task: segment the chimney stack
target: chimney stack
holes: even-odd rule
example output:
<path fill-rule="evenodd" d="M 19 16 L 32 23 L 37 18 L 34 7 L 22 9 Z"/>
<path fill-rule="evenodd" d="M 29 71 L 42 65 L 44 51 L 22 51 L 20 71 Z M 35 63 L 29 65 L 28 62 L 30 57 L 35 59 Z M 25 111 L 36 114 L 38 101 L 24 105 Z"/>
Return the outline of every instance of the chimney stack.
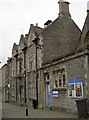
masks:
<path fill-rule="evenodd" d="M 69 5 L 70 3 L 66 1 L 62 0 L 61 0 L 57 3 L 59 3 L 59 15 L 65 13 L 71 14 L 69 12 Z"/>

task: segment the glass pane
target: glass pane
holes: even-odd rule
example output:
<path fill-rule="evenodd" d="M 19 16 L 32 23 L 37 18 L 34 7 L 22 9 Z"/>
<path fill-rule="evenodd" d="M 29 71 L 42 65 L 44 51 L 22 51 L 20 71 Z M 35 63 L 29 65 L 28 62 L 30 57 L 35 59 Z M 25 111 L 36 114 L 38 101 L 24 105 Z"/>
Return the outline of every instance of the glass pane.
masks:
<path fill-rule="evenodd" d="M 49 75 L 47 75 L 47 80 L 49 80 Z"/>
<path fill-rule="evenodd" d="M 47 74 L 46 77 L 46 81 L 49 80 L 49 74 Z"/>
<path fill-rule="evenodd" d="M 75 96 L 74 92 L 75 94 L 74 88 L 74 84 L 70 84 L 68 85 L 69 91 L 69 96 L 75 97 L 73 96 Z"/>
<path fill-rule="evenodd" d="M 58 77 L 59 87 L 62 87 L 62 82 L 61 75 L 61 71 L 58 72 Z"/>
<path fill-rule="evenodd" d="M 82 88 L 81 84 L 83 83 L 77 83 L 75 84 L 76 92 L 76 97 L 82 97 Z"/>
<path fill-rule="evenodd" d="M 65 79 L 65 75 L 63 75 L 63 87 L 66 87 Z"/>
<path fill-rule="evenodd" d="M 60 79 L 59 77 L 59 87 L 62 87 L 61 77 Z"/>
<path fill-rule="evenodd" d="M 55 89 L 57 86 L 57 80 L 55 80 Z"/>
<path fill-rule="evenodd" d="M 58 87 L 57 82 L 57 73 L 55 71 L 54 76 L 54 88 Z"/>

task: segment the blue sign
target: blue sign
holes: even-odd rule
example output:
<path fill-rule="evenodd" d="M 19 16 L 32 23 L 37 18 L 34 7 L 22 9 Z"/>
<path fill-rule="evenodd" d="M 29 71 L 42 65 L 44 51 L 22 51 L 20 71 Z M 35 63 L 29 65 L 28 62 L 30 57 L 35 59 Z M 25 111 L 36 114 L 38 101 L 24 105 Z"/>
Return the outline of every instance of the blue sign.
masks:
<path fill-rule="evenodd" d="M 59 91 L 53 91 L 53 97 L 58 97 L 59 95 Z"/>
<path fill-rule="evenodd" d="M 82 82 L 82 79 L 72 79 L 74 80 L 69 80 L 68 83 L 75 83 Z"/>

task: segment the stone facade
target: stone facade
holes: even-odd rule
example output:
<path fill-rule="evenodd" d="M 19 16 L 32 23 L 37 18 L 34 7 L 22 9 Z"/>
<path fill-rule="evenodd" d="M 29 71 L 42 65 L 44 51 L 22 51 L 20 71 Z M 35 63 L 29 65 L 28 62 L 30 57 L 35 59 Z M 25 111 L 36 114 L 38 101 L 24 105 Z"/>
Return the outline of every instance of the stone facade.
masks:
<path fill-rule="evenodd" d="M 45 73 L 48 73 L 50 77 L 50 78 L 48 82 L 43 79 L 42 80 L 44 88 L 44 90 L 42 86 L 41 92 L 42 91 L 43 91 L 42 93 L 43 97 L 42 98 L 44 102 L 43 103 L 44 108 L 47 104 L 47 101 L 45 95 L 46 97 L 46 90 L 45 88 L 47 83 L 49 82 L 50 86 L 50 107 L 53 109 L 65 110 L 71 112 L 75 112 L 77 110 L 76 105 L 75 99 L 76 100 L 77 98 L 76 97 L 72 98 L 68 96 L 68 81 L 74 79 L 83 79 L 83 96 L 84 98 L 88 98 L 88 93 L 86 93 L 87 89 L 88 91 L 87 84 L 88 86 L 87 81 L 88 83 L 86 74 L 87 72 L 87 65 L 86 60 L 87 62 L 87 57 L 86 52 L 82 51 L 83 52 L 78 52 L 72 55 L 68 56 L 64 58 L 62 58 L 54 62 L 52 62 L 47 65 L 46 64 L 42 72 L 43 74 L 43 76 L 45 76 Z M 56 89 L 54 86 L 54 72 L 59 70 L 61 69 L 63 68 L 65 69 L 66 81 L 66 87 L 64 88 L 60 88 L 62 87 L 58 88 L 58 86 Z M 59 91 L 59 97 L 57 98 L 53 97 L 53 91 Z M 42 77 L 44 78 L 46 77 L 44 77 Z"/>
<path fill-rule="evenodd" d="M 87 16 L 82 33 L 81 31 L 72 19 L 69 10 L 69 3 L 64 1 L 59 1 L 60 10 L 58 18 L 43 29 L 39 27 L 32 24 L 30 26 L 29 32 L 25 36 L 21 35 L 19 45 L 15 43 L 14 43 L 12 51 L 12 58 L 7 61 L 9 65 L 8 68 L 8 84 L 10 84 L 10 87 L 8 88 L 9 92 L 9 101 L 22 105 L 28 104 L 30 107 L 34 106 L 33 102 L 36 102 L 36 105 L 41 108 L 49 107 L 51 109 L 66 110 L 64 111 L 75 113 L 77 112 L 76 104 L 75 100 L 78 99 L 83 98 L 87 98 L 87 104 L 89 104 L 89 42 L 88 37 L 89 39 L 88 28 L 89 14 L 88 12 Z"/>
<path fill-rule="evenodd" d="M 9 98 L 8 93 L 8 67 L 7 66 L 9 65 L 6 64 L 2 66 L 4 67 L 1 68 L 2 76 L 2 101 L 7 102 L 8 102 L 9 99 L 7 98 Z"/>

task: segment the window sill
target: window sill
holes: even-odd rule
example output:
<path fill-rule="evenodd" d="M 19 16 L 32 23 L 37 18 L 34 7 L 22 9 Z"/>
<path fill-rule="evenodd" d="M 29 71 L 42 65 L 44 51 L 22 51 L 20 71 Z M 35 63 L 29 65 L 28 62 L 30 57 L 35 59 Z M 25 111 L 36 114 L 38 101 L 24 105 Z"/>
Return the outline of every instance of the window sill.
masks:
<path fill-rule="evenodd" d="M 84 97 L 71 97 L 69 96 L 70 99 L 80 99 Z"/>

